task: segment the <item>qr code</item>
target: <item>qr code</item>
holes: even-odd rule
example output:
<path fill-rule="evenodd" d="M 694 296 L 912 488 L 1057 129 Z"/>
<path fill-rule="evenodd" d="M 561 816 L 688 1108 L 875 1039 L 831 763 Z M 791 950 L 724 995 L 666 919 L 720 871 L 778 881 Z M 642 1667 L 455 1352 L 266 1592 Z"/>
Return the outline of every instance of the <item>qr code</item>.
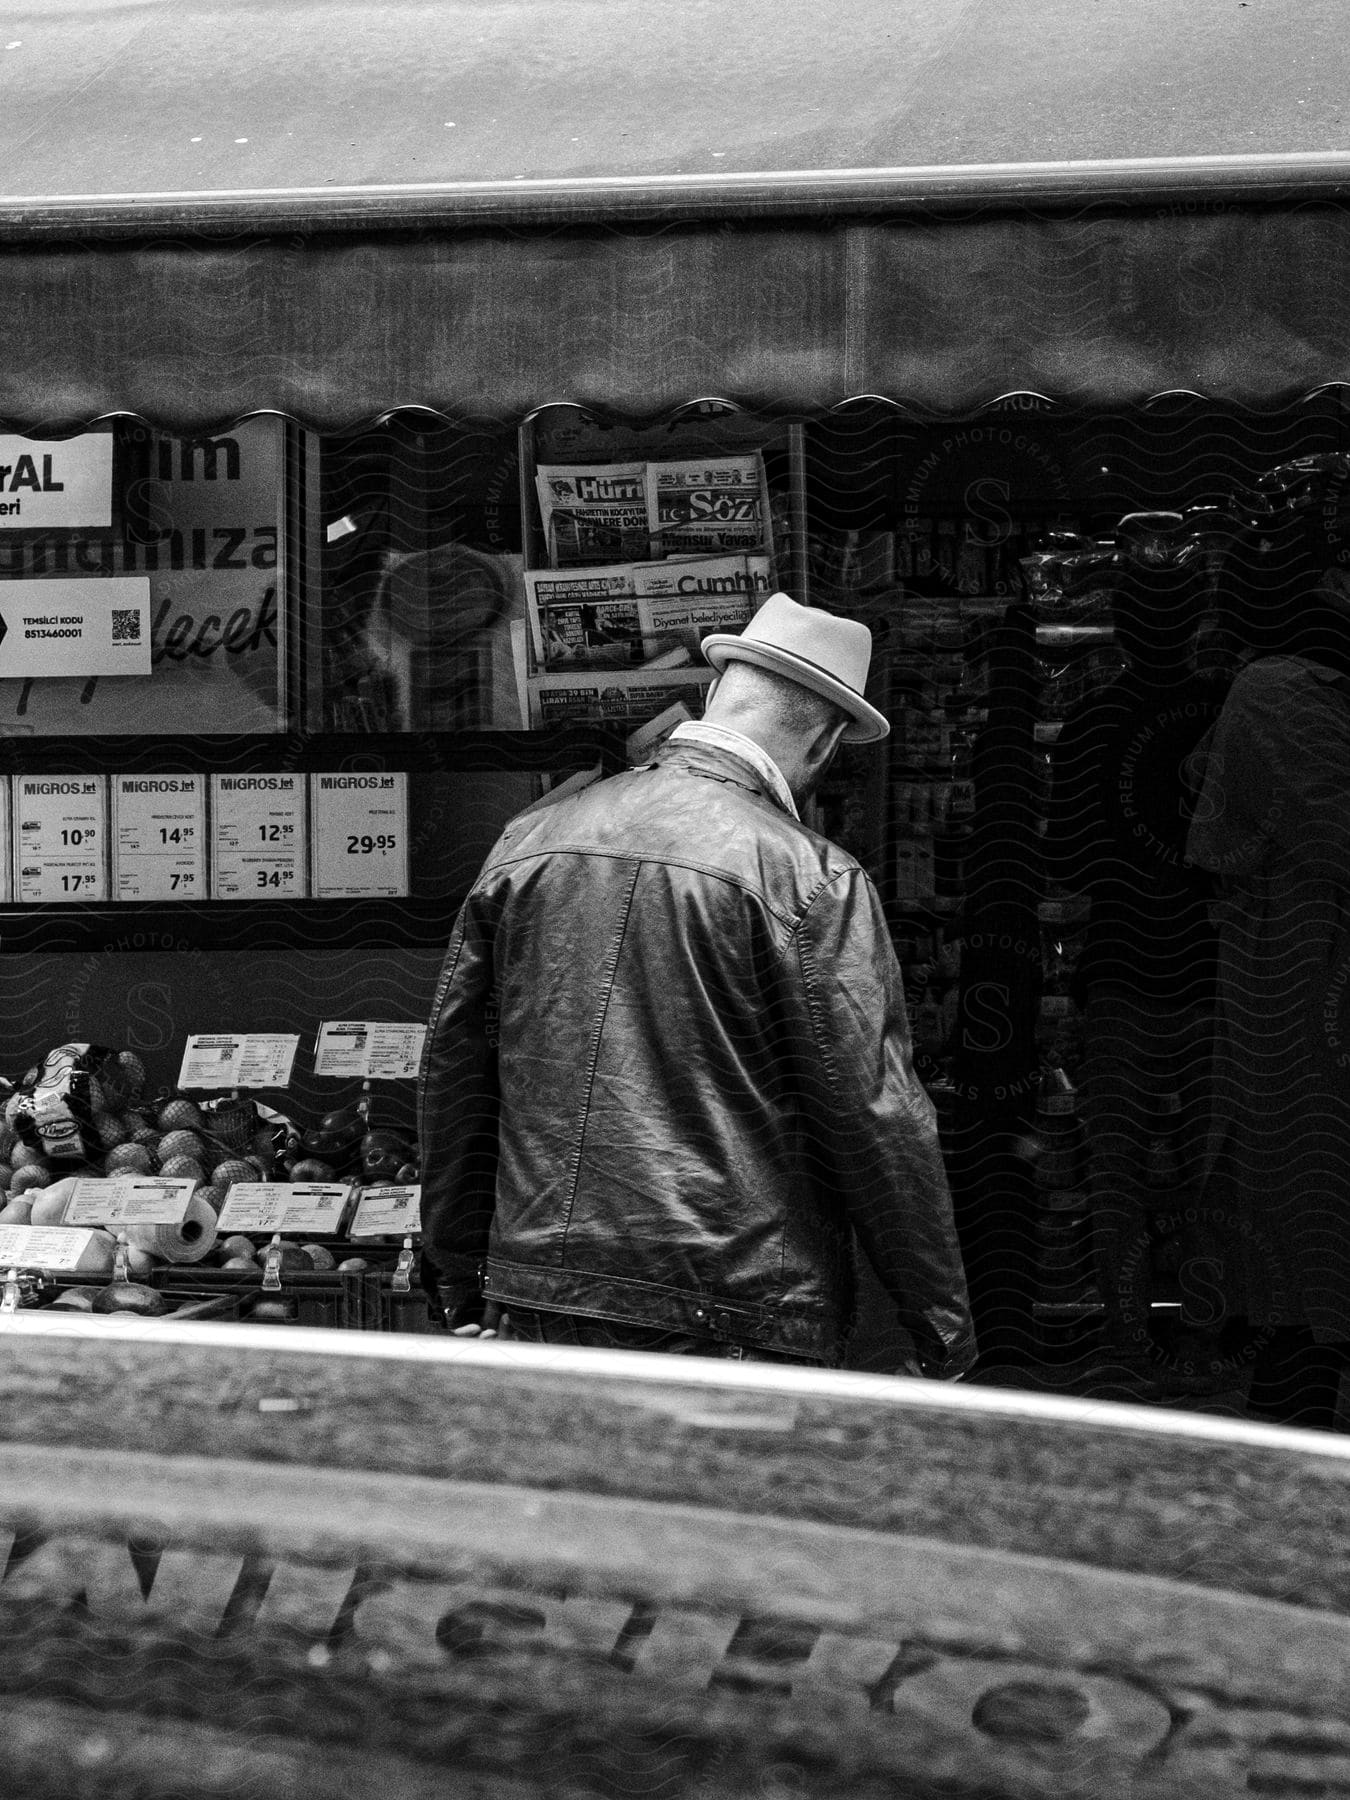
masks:
<path fill-rule="evenodd" d="M 114 643 L 140 643 L 142 635 L 142 623 L 140 611 L 136 609 L 113 609 L 111 613 L 112 627 L 112 639 Z"/>

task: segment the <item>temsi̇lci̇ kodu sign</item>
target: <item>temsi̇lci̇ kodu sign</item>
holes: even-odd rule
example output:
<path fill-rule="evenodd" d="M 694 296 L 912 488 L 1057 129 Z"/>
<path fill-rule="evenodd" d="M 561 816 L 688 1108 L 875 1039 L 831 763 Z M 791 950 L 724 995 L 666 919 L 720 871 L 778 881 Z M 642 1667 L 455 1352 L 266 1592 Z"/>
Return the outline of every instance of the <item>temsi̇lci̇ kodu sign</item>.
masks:
<path fill-rule="evenodd" d="M 103 429 L 58 442 L 0 435 L 0 732 L 35 734 L 276 731 L 284 725 L 283 576 L 278 551 L 282 525 L 283 425 L 275 419 L 253 419 L 218 437 L 179 438 L 138 427 L 133 470 L 115 475 L 113 434 Z"/>

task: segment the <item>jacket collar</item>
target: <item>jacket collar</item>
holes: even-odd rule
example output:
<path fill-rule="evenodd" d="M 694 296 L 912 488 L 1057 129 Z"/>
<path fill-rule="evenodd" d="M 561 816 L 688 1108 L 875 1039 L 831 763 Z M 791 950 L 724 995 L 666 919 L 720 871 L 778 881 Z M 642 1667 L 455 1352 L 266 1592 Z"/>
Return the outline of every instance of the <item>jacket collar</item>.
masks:
<path fill-rule="evenodd" d="M 654 758 L 657 763 L 674 762 L 727 779 L 768 800 L 795 820 L 801 821 L 790 790 L 777 765 L 759 747 L 739 734 L 726 733 L 726 737 L 741 740 L 736 746 L 722 740 L 725 728 L 716 728 L 716 739 L 710 731 L 705 736 L 702 722 L 688 722 L 671 733 Z M 748 748 L 743 754 L 740 743 Z"/>

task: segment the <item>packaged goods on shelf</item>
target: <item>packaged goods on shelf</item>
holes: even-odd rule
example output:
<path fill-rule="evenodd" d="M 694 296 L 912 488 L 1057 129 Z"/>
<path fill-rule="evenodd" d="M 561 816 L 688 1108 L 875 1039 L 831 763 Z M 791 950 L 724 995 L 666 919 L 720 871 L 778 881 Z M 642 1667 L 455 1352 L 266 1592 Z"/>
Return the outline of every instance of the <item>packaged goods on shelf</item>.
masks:
<path fill-rule="evenodd" d="M 920 905 L 931 901 L 935 894 L 935 870 L 933 844 L 930 837 L 915 835 L 897 842 L 894 857 L 895 889 L 896 899 L 904 904 Z"/>

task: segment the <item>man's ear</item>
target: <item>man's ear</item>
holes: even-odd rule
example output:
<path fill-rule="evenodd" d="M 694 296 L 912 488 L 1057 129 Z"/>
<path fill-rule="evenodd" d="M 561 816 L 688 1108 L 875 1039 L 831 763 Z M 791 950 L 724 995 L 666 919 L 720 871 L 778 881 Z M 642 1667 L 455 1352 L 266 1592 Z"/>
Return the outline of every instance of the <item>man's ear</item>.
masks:
<path fill-rule="evenodd" d="M 841 717 L 836 721 L 821 727 L 813 739 L 810 748 L 811 767 L 818 767 L 828 763 L 834 754 L 849 722 L 847 718 Z"/>

